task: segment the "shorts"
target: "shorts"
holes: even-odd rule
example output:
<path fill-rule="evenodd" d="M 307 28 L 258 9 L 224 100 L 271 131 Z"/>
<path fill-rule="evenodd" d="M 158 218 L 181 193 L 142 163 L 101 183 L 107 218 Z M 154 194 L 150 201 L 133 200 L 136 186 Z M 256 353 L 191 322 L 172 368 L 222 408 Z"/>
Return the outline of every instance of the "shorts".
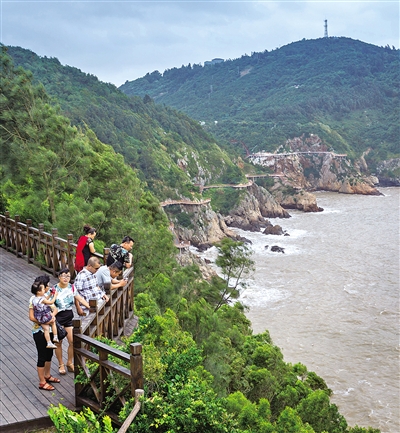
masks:
<path fill-rule="evenodd" d="M 65 310 L 58 312 L 56 316 L 57 322 L 65 328 L 74 326 L 72 322 L 74 315 L 72 310 Z"/>

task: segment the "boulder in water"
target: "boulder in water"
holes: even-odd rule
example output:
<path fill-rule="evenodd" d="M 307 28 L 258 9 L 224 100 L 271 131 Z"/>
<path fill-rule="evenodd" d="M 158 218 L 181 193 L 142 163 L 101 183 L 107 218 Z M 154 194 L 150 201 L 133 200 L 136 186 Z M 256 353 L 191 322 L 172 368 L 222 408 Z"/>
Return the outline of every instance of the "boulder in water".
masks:
<path fill-rule="evenodd" d="M 276 245 L 275 245 L 271 247 L 271 251 L 273 252 L 277 252 L 284 253 L 284 248 L 280 247 Z"/>

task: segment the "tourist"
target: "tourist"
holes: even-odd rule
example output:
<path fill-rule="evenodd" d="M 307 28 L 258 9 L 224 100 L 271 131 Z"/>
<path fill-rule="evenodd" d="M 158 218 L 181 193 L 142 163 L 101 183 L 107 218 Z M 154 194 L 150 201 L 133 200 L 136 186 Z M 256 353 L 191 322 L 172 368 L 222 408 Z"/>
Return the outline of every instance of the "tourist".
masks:
<path fill-rule="evenodd" d="M 51 362 L 53 354 L 53 349 L 47 348 L 47 343 L 44 334 L 42 324 L 41 325 L 34 315 L 34 310 L 32 302 L 33 296 L 32 296 L 29 303 L 29 318 L 34 324 L 32 329 L 33 337 L 37 351 L 37 372 L 39 380 L 39 389 L 49 391 L 54 391 L 55 389 L 51 383 L 60 383 L 59 379 L 52 376 L 50 372 L 51 370 Z M 47 290 L 50 279 L 48 275 L 43 275 L 36 278 L 33 285 L 43 285 Z M 56 320 L 53 316 L 48 325 Z M 56 308 L 54 307 L 53 315 L 57 312 Z M 50 338 L 54 335 L 50 332 Z"/>
<path fill-rule="evenodd" d="M 88 304 L 90 299 L 105 300 L 107 303 L 109 299 L 103 290 L 99 286 L 95 274 L 100 267 L 101 266 L 98 257 L 91 257 L 88 261 L 87 265 L 78 273 L 75 279 L 74 285 L 79 295 L 83 297 Z M 79 300 L 75 298 L 75 304 L 77 309 L 77 313 L 82 316 L 86 315 L 87 308 L 84 304 L 84 310 L 81 306 Z"/>
<path fill-rule="evenodd" d="M 85 225 L 83 229 L 85 234 L 80 237 L 77 244 L 76 250 L 76 254 L 74 267 L 77 272 L 79 272 L 86 266 L 89 259 L 95 252 L 94 243 L 94 239 L 96 235 L 96 230 L 89 225 Z"/>
<path fill-rule="evenodd" d="M 49 329 L 51 325 L 53 336 L 53 341 L 58 342 L 56 322 L 53 318 L 54 318 L 52 307 L 58 295 L 53 295 L 52 293 L 46 294 L 47 288 L 44 284 L 39 281 L 32 284 L 31 291 L 33 295 L 31 299 L 34 317 L 41 326 L 43 330 L 45 341 L 46 339 L 48 349 L 56 349 L 57 346 L 51 341 Z"/>
<path fill-rule="evenodd" d="M 89 304 L 83 297 L 79 295 L 74 287 L 70 282 L 70 272 L 68 268 L 63 268 L 58 273 L 59 282 L 53 287 L 53 291 L 58 295 L 55 304 L 58 311 L 56 317 L 56 319 L 60 325 L 64 327 L 67 333 L 68 346 L 67 353 L 67 361 L 66 366 L 69 372 L 74 372 L 73 353 L 73 324 L 72 322 L 74 314 L 72 309 L 75 299 L 87 308 L 89 308 Z M 55 352 L 59 365 L 59 372 L 62 376 L 66 374 L 65 365 L 63 362 L 62 353 L 62 341 L 57 346 Z"/>
<path fill-rule="evenodd" d="M 127 280 L 124 279 L 120 280 L 116 279 L 120 274 L 122 270 L 122 264 L 117 261 L 108 266 L 106 265 L 101 266 L 96 273 L 96 277 L 99 287 L 104 290 L 106 284 L 110 284 L 110 289 L 112 290 L 121 287 L 125 286 L 127 284 Z"/>
<path fill-rule="evenodd" d="M 122 240 L 120 245 L 116 244 L 112 244 L 109 251 L 106 264 L 108 266 L 117 261 L 123 264 L 126 268 L 130 268 L 133 264 L 133 258 L 130 252 L 132 249 L 134 244 L 134 240 L 129 236 L 125 236 Z"/>

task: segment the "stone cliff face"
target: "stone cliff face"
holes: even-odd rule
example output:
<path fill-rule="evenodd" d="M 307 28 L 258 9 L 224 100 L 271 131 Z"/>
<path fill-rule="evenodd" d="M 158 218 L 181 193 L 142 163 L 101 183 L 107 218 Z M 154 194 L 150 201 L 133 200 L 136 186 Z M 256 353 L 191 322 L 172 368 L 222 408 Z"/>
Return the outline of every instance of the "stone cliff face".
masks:
<path fill-rule="evenodd" d="M 303 190 L 297 191 L 291 191 L 281 187 L 281 185 L 277 185 L 274 191 L 274 195 L 276 199 L 281 205 L 284 209 L 294 209 L 301 210 L 305 212 L 319 212 L 324 210 L 317 205 L 317 200 L 315 195 L 309 192 Z"/>
<path fill-rule="evenodd" d="M 377 174 L 379 185 L 384 186 L 400 186 L 400 158 L 394 158 L 389 160 L 383 161 L 378 165 L 377 170 Z"/>
<path fill-rule="evenodd" d="M 189 241 L 196 246 L 204 244 L 211 244 L 219 241 L 225 237 L 230 237 L 235 238 L 235 235 L 226 225 L 223 217 L 212 210 L 212 209 L 209 203 L 208 204 L 198 205 L 178 205 L 181 213 L 186 213 L 189 217 L 191 221 L 189 225 L 184 226 L 180 224 L 178 219 L 174 218 L 173 214 L 169 214 L 169 219 L 173 221 L 175 225 L 175 233 L 179 240 Z"/>
<path fill-rule="evenodd" d="M 238 205 L 233 208 L 225 219 L 226 225 L 245 229 L 243 230 L 257 231 L 266 226 L 265 218 L 273 218 L 277 217 L 282 218 L 286 218 L 290 217 L 289 213 L 283 208 L 267 190 L 254 184 L 246 189 L 246 193 Z"/>
<path fill-rule="evenodd" d="M 363 174 L 367 169 L 365 161 L 363 157 L 353 165 L 346 155 L 337 154 L 329 151 L 317 135 L 312 135 L 308 137 L 298 137 L 287 141 L 285 147 L 278 149 L 277 153 L 258 158 L 254 161 L 269 167 L 276 174 L 274 178 L 275 184 L 272 190 L 280 203 L 285 207 L 285 193 L 279 194 L 280 190 L 286 191 L 292 188 L 310 191 L 321 190 L 334 191 L 342 193 L 351 194 L 380 195 L 380 192 L 375 188 L 376 178 Z M 295 199 L 288 199 L 292 204 Z"/>
<path fill-rule="evenodd" d="M 175 227 L 174 231 L 179 240 L 190 241 L 193 245 L 198 246 L 205 244 L 212 244 L 227 236 L 237 240 L 237 235 L 227 226 L 238 227 L 247 230 L 259 230 L 267 225 L 265 218 L 279 217 L 284 218 L 290 217 L 289 213 L 279 205 L 272 195 L 265 189 L 256 185 L 253 185 L 247 188 L 243 198 L 237 206 L 225 217 L 213 211 L 209 203 L 200 205 L 174 205 L 174 207 L 180 207 L 179 212 L 173 212 L 166 210 L 169 218 L 173 222 Z M 179 221 L 179 213 L 183 213 L 187 214 L 190 220 L 190 224 L 182 225 Z"/>

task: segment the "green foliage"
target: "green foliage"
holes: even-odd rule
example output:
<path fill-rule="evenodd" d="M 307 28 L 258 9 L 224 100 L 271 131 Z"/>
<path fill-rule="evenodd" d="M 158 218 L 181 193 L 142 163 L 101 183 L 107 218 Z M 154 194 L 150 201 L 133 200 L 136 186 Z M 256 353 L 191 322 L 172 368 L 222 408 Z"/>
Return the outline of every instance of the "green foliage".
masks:
<path fill-rule="evenodd" d="M 297 405 L 297 411 L 303 421 L 308 423 L 312 426 L 316 433 L 321 433 L 325 431 L 331 433 L 345 433 L 347 428 L 347 423 L 344 417 L 339 413 L 336 405 L 330 403 L 328 394 L 322 390 L 316 390 L 311 393 Z"/>
<path fill-rule="evenodd" d="M 237 189 L 226 187 L 222 188 L 210 189 L 206 190 L 203 194 L 205 198 L 211 198 L 211 205 L 213 210 L 224 215 L 228 215 L 230 211 L 240 200 L 243 195 L 244 191 L 241 189 Z"/>
<path fill-rule="evenodd" d="M 85 408 L 80 413 L 74 412 L 59 404 L 58 406 L 51 405 L 48 411 L 50 418 L 54 424 L 57 433 L 113 433 L 114 431 L 112 426 L 110 417 L 104 416 L 100 422 L 89 408 Z"/>
<path fill-rule="evenodd" d="M 283 410 L 278 419 L 276 423 L 276 433 L 314 433 L 314 430 L 308 424 L 304 424 L 299 416 L 295 410 L 291 408 L 287 407 L 287 408 Z"/>
<path fill-rule="evenodd" d="M 192 226 L 192 222 L 191 217 L 190 215 L 184 212 L 181 212 L 176 215 L 178 223 L 180 226 L 189 228 Z"/>
<path fill-rule="evenodd" d="M 215 393 L 209 388 L 209 384 L 199 378 L 197 373 L 193 372 L 185 381 L 176 380 L 169 383 L 162 394 L 157 392 L 150 398 L 144 400 L 144 411 L 139 413 L 129 430 L 130 433 L 146 433 L 154 431 L 161 432 L 190 432 L 195 433 L 199 432 L 210 433 L 236 433 L 235 423 L 231 416 L 225 411 L 222 400 L 217 399 Z M 131 409 L 128 405 L 121 414 L 121 419 L 125 418 Z"/>
<path fill-rule="evenodd" d="M 220 140 L 232 153 L 243 154 L 245 146 L 251 152 L 264 150 L 273 151 L 286 140 L 309 132 L 319 135 L 325 143 L 338 152 L 348 153 L 352 156 L 359 155 L 368 148 L 372 149 L 371 162 L 390 157 L 393 153 L 398 155 L 400 78 L 399 50 L 374 46 L 346 37 L 298 41 L 272 51 L 257 52 L 210 66 L 188 65 L 158 74 L 156 80 L 149 79 L 151 75 L 132 81 L 128 81 L 119 88 L 127 94 L 150 95 L 157 102 L 170 105 L 205 123 L 205 128 Z M 210 94 L 210 83 L 213 89 Z"/>
<path fill-rule="evenodd" d="M 2 155 L 0 189 L 2 206 L 12 209 L 23 218 L 33 218 L 35 225 L 42 221 L 48 229 L 56 222 L 61 236 L 71 233 L 80 233 L 84 222 L 94 224 L 98 231 L 98 241 L 108 245 L 129 234 L 135 238 L 134 260 L 135 270 L 135 312 L 140 318 L 138 327 L 119 349 L 129 353 L 129 343 L 140 341 L 143 345 L 145 389 L 144 407 L 130 431 L 246 432 L 263 433 L 291 431 L 340 433 L 346 431 L 347 423 L 329 399 L 330 391 L 323 380 L 300 364 L 286 364 L 278 347 L 274 346 L 268 332 L 254 336 L 241 303 L 231 303 L 237 294 L 243 278 L 253 265 L 248 246 L 225 238 L 218 246 L 219 254 L 217 261 L 226 279 L 215 277 L 209 282 L 202 280 L 197 266 L 180 267 L 175 260 L 176 252 L 166 216 L 153 194 L 147 191 L 135 172 L 110 146 L 103 144 L 88 127 L 76 128 L 52 106 L 42 86 L 33 86 L 30 73 L 14 68 L 9 57 L 2 52 L 1 59 L 0 134 Z M 58 431 L 65 433 L 86 432 L 112 433 L 111 421 L 106 417 L 100 422 L 88 409 L 78 415 L 60 406 L 50 408 L 49 413 Z M 97 90 L 112 100 L 115 89 L 102 87 L 99 83 Z M 126 417 L 132 406 L 132 402 L 122 407 L 121 418 Z M 50 60 L 55 69 L 60 68 L 56 60 Z M 155 104 L 146 98 L 147 109 Z M 95 81 L 90 75 L 87 80 L 94 85 Z M 174 144 L 165 141 L 163 146 Z"/>
<path fill-rule="evenodd" d="M 198 195 L 198 189 L 194 184 L 200 172 L 204 172 L 206 178 L 211 181 L 223 177 L 230 181 L 230 174 L 236 179 L 241 177 L 240 171 L 231 161 L 228 155 L 217 146 L 214 139 L 196 122 L 182 113 L 163 105 L 155 105 L 148 95 L 127 97 L 113 85 L 100 82 L 96 77 L 69 66 L 62 66 L 57 59 L 38 56 L 32 52 L 18 47 L 7 47 L 8 52 L 16 64 L 33 72 L 35 81 L 41 83 L 48 93 L 60 106 L 61 112 L 69 118 L 72 124 L 83 129 L 91 128 L 101 142 L 111 145 L 115 151 L 123 155 L 127 164 L 134 168 L 140 180 L 146 183 L 149 188 L 159 199 L 185 197 L 191 197 L 193 193 Z"/>
<path fill-rule="evenodd" d="M 230 299 L 238 297 L 238 287 L 244 287 L 245 283 L 241 280 L 252 272 L 254 268 L 254 261 L 250 258 L 251 254 L 251 249 L 243 242 L 236 242 L 228 238 L 224 238 L 221 242 L 216 245 L 218 252 L 218 256 L 215 262 L 217 266 L 219 266 L 226 282 L 223 289 L 220 300 L 215 308 L 216 310 L 224 304 L 228 303 Z"/>

